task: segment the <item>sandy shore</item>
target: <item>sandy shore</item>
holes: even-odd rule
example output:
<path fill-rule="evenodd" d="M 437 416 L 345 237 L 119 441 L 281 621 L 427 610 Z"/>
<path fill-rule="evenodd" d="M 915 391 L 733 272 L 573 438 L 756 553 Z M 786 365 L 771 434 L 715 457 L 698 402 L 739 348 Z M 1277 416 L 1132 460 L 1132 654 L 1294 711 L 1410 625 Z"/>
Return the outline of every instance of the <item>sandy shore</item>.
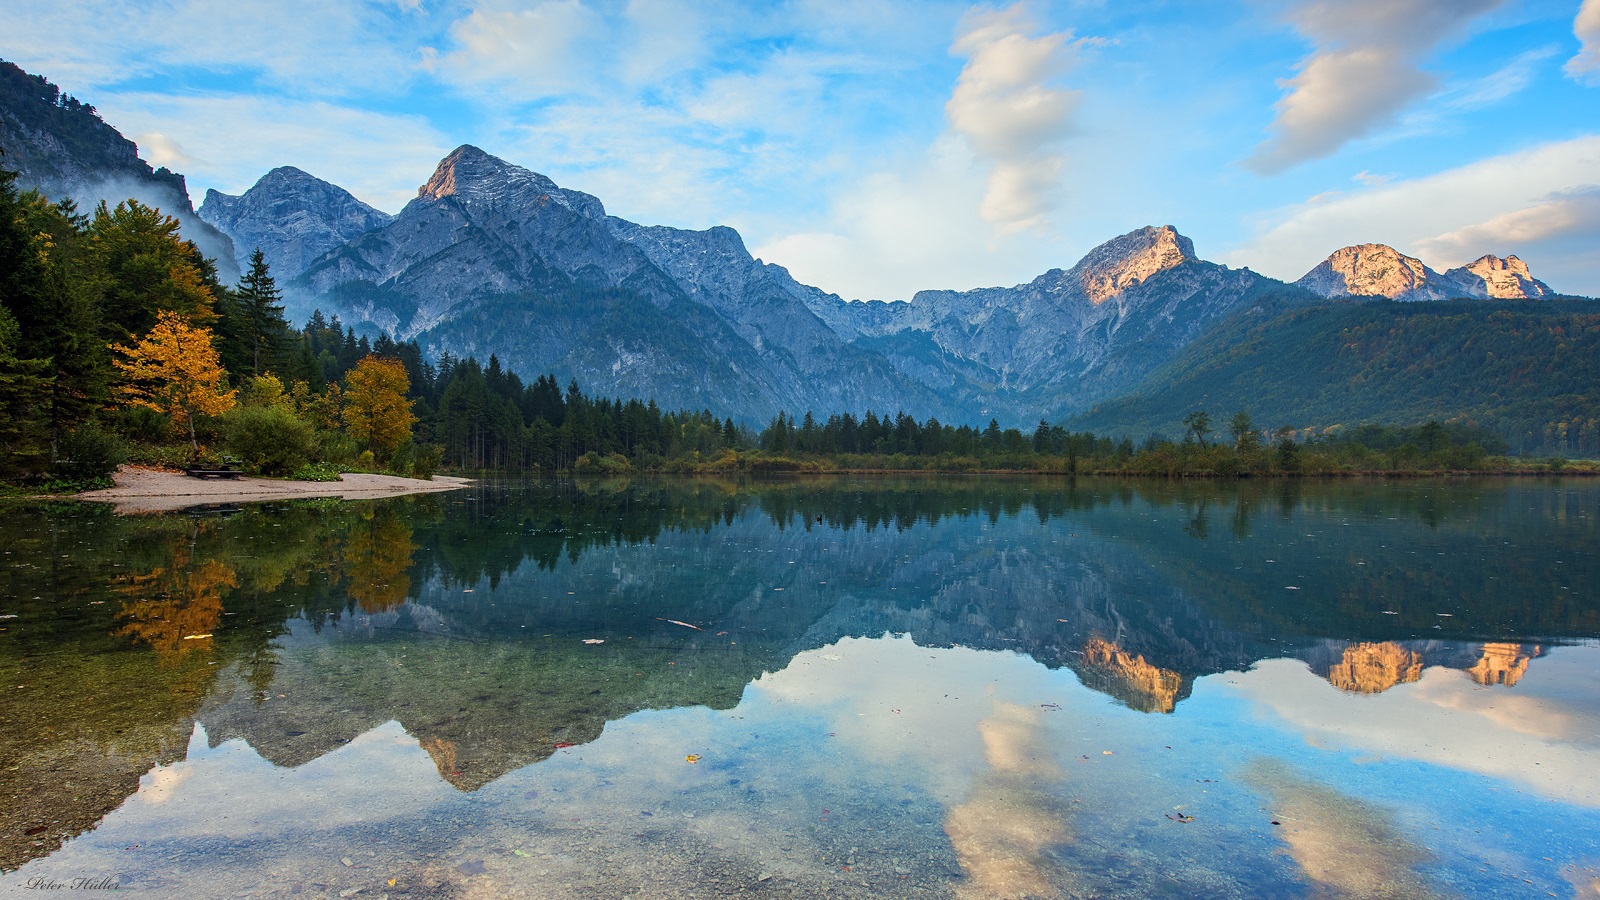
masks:
<path fill-rule="evenodd" d="M 385 475 L 345 473 L 339 482 L 310 482 L 244 477 L 232 480 L 195 478 L 179 473 L 124 465 L 114 476 L 115 487 L 76 494 L 76 499 L 115 503 L 118 513 L 137 513 L 169 511 L 204 504 L 247 502 L 316 497 L 338 497 L 346 499 L 369 499 L 458 489 L 471 484 L 471 479 L 437 475 L 430 481 Z"/>

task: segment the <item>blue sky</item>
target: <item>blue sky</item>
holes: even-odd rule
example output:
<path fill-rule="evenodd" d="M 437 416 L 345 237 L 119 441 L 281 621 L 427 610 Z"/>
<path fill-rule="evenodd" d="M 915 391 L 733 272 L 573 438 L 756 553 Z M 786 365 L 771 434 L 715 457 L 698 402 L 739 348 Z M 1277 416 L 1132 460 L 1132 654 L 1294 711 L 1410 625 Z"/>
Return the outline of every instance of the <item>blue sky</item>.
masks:
<path fill-rule="evenodd" d="M 1098 242 L 1146 224 L 1175 224 L 1203 257 L 1293 280 L 1341 245 L 1387 242 L 1441 270 L 1487 253 L 1519 255 L 1555 289 L 1600 296 L 1600 0 L 1215 0 L 1211 2 L 1040 2 L 990 6 L 923 0 L 800 0 L 769 4 L 679 0 L 563 0 L 479 4 L 422 0 L 255 0 L 124 3 L 12 0 L 0 54 L 94 104 L 153 161 L 185 173 L 197 202 L 207 187 L 239 194 L 273 166 L 295 165 L 395 213 L 451 148 L 466 142 L 601 198 L 611 213 L 648 224 L 737 227 L 754 254 L 789 267 L 800 280 L 852 298 L 906 298 L 919 289 L 1015 284 L 1074 262 Z"/>

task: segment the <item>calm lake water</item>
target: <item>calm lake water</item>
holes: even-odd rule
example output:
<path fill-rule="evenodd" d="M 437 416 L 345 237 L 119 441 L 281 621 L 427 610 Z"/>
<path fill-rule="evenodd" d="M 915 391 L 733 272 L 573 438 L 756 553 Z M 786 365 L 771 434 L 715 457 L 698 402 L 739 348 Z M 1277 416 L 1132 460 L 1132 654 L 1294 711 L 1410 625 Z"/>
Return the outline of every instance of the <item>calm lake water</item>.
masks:
<path fill-rule="evenodd" d="M 1190 484 L 990 478 L 493 482 L 466 491 L 376 502 L 306 501 L 130 518 L 93 505 L 6 506 L 0 529 L 0 895 L 107 885 L 160 897 L 842 896 L 1085 897 L 1596 897 L 1600 879 L 1600 484 L 1578 480 Z"/>

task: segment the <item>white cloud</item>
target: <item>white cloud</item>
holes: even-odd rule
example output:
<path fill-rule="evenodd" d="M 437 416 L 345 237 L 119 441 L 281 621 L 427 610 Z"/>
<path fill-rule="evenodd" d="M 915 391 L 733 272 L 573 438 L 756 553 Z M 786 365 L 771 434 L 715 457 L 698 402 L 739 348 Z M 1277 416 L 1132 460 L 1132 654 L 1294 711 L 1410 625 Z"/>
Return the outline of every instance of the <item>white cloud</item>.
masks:
<path fill-rule="evenodd" d="M 454 23 L 449 30 L 457 48 L 448 53 L 430 59 L 430 65 L 442 75 L 465 84 L 491 85 L 517 99 L 532 99 L 566 92 L 594 83 L 583 49 L 592 42 L 603 45 L 605 24 L 578 0 L 549 0 L 527 9 L 475 10 Z"/>
<path fill-rule="evenodd" d="M 1271 136 L 1244 163 L 1261 174 L 1277 174 L 1301 162 L 1330 155 L 1346 143 L 1393 122 L 1401 111 L 1434 89 L 1437 81 L 1417 66 L 1441 42 L 1463 29 L 1470 20 L 1499 4 L 1499 0 L 1301 0 L 1290 16 L 1299 32 L 1316 44 L 1316 51 L 1300 63 L 1297 75 L 1281 84 L 1290 90 L 1278 103 Z"/>
<path fill-rule="evenodd" d="M 1051 267 L 1072 262 L 1063 258 L 1061 234 L 1039 230 L 996 236 L 994 225 L 979 212 L 991 189 L 994 178 L 983 161 L 974 157 L 966 143 L 947 134 L 919 159 L 912 153 L 898 166 L 890 165 L 838 193 L 822 227 L 784 233 L 751 249 L 754 255 L 786 266 L 798 280 L 855 299 L 907 299 L 918 289 L 967 289 L 994 285 L 1011 272 L 1009 284 L 1033 277 Z"/>
<path fill-rule="evenodd" d="M 1419 242 L 1419 251 L 1454 259 L 1470 258 L 1475 248 L 1512 244 L 1521 245 L 1573 236 L 1584 236 L 1600 241 L 1600 186 L 1590 186 L 1555 195 L 1542 202 L 1495 216 L 1483 222 L 1459 228 Z"/>
<path fill-rule="evenodd" d="M 975 152 L 992 166 L 979 213 L 1008 233 L 1041 226 L 1047 213 L 1057 204 L 1067 160 L 1058 147 L 1072 131 L 1078 93 L 1051 85 L 1071 63 L 1072 35 L 1068 31 L 1031 38 L 1034 27 L 1019 4 L 1000 11 L 976 11 L 966 17 L 951 51 L 968 58 L 945 110 L 952 130 L 969 141 Z"/>
<path fill-rule="evenodd" d="M 1584 0 L 1574 23 L 1573 30 L 1581 45 L 1580 52 L 1565 65 L 1565 72 L 1576 80 L 1592 85 L 1600 85 L 1600 0 Z"/>
<path fill-rule="evenodd" d="M 415 187 L 427 179 L 437 161 L 451 149 L 446 139 L 418 117 L 394 116 L 358 110 L 325 102 L 230 96 L 179 96 L 136 93 L 105 95 L 101 107 L 108 120 L 141 136 L 141 148 L 153 162 L 168 150 L 184 153 L 183 168 L 195 206 L 200 205 L 206 187 L 214 187 L 226 193 L 239 194 L 272 168 L 291 164 L 342 187 L 374 206 L 393 212 L 414 196 Z M 154 133 L 162 139 L 156 146 L 143 142 Z"/>
<path fill-rule="evenodd" d="M 140 156 L 154 167 L 166 167 L 175 171 L 188 172 L 200 162 L 185 152 L 173 138 L 161 132 L 147 132 L 135 135 L 134 139 L 139 149 Z"/>
<path fill-rule="evenodd" d="M 1423 261 L 1437 269 L 1464 263 L 1484 253 L 1517 254 L 1527 261 L 1536 275 L 1561 291 L 1600 294 L 1600 274 L 1580 262 L 1593 252 L 1556 241 L 1581 233 L 1592 237 L 1591 244 L 1600 245 L 1600 237 L 1577 211 L 1579 207 L 1561 206 L 1562 197 L 1581 206 L 1585 190 L 1600 183 L 1600 134 L 1549 143 L 1479 161 L 1422 178 L 1398 181 L 1321 203 L 1299 205 L 1280 212 L 1263 232 L 1223 257 L 1232 265 L 1247 265 L 1288 281 L 1298 278 L 1337 248 L 1361 242 L 1383 242 L 1412 254 L 1430 248 Z M 1462 239 L 1469 237 L 1498 243 L 1467 248 Z M 1552 215 L 1563 210 L 1574 216 L 1564 225 Z M 1464 230 L 1463 222 L 1478 226 L 1478 232 Z"/>

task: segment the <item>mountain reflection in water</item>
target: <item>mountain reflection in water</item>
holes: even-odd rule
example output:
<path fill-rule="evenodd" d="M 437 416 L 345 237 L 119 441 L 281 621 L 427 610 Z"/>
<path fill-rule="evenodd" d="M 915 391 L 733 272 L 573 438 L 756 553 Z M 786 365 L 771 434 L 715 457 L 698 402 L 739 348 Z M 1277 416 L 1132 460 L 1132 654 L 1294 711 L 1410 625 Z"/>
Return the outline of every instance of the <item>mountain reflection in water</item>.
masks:
<path fill-rule="evenodd" d="M 1419 810 L 1471 775 L 1567 803 L 1548 818 L 1593 832 L 1600 690 L 1593 679 L 1600 489 L 1580 482 L 1165 484 L 1010 478 L 816 479 L 736 482 L 707 480 L 487 483 L 465 492 L 365 503 L 307 502 L 250 507 L 232 516 L 119 517 L 93 507 L 25 507 L 1 525 L 0 620 L 0 750 L 0 867 L 17 877 L 66 865 L 154 878 L 152 865 L 111 853 L 110 844 L 166 845 L 240 890 L 276 888 L 259 855 L 288 854 L 276 870 L 322 865 L 289 848 L 298 827 L 389 846 L 393 871 L 439 890 L 583 890 L 594 873 L 551 860 L 587 853 L 650 870 L 669 851 L 691 855 L 662 870 L 663 884 L 783 884 L 786 891 L 955 891 L 984 896 L 1253 892 L 1274 884 L 1362 893 L 1369 877 L 1404 891 L 1463 886 L 1462 857 L 1505 864 L 1459 836 L 1453 857 L 1412 849 Z M 524 814 L 543 828 L 508 860 L 543 859 L 544 876 L 442 861 L 495 850 L 490 836 Z M 1539 883 L 1578 884 L 1597 855 L 1592 840 L 1562 835 Z M 206 832 L 269 848 L 222 864 L 184 843 Z M 1427 767 L 1432 788 L 1405 790 L 1349 760 Z M 1328 859 L 1367 858 L 1378 873 L 1330 881 Z M 1333 811 L 1317 825 L 1264 826 L 1263 806 L 1289 821 L 1319 807 Z M 654 821 L 690 797 L 702 805 L 692 825 Z M 868 684 L 865 674 L 914 666 L 921 677 Z M 280 795 L 266 806 L 240 805 L 246 783 Z M 256 823 L 222 827 L 206 798 Z M 806 804 L 850 784 L 825 816 Z M 800 856 L 762 856 L 750 834 Z M 176 829 L 167 813 L 187 802 L 189 824 Z M 1514 857 L 1534 832 L 1500 839 Z M 1400 806 L 1406 821 L 1364 824 Z M 289 816 L 291 795 L 311 811 Z"/>

